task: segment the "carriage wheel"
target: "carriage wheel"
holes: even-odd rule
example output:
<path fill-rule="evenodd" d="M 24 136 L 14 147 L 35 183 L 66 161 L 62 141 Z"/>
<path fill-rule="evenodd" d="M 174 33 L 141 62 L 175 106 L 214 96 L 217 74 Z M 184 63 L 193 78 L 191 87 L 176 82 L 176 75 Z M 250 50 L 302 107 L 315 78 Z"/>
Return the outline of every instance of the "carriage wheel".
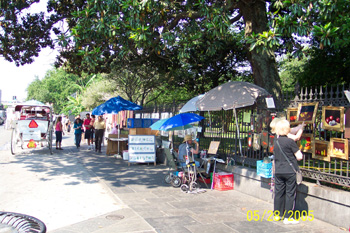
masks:
<path fill-rule="evenodd" d="M 11 141 L 11 151 L 12 155 L 15 155 L 17 150 L 17 147 L 16 149 L 18 140 L 17 137 L 17 133 L 16 129 L 14 129 L 12 130 Z"/>
<path fill-rule="evenodd" d="M 53 135 L 52 130 L 50 130 L 48 140 L 48 144 L 51 156 L 53 154 L 52 143 L 52 137 L 53 137 L 52 133 Z"/>

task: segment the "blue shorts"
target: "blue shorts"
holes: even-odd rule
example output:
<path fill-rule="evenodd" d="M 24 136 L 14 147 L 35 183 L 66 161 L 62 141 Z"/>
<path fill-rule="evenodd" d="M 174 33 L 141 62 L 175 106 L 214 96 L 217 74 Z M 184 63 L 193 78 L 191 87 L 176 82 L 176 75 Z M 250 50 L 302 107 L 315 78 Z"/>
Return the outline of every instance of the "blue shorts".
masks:
<path fill-rule="evenodd" d="M 62 142 L 62 131 L 55 131 L 56 137 L 56 142 Z"/>

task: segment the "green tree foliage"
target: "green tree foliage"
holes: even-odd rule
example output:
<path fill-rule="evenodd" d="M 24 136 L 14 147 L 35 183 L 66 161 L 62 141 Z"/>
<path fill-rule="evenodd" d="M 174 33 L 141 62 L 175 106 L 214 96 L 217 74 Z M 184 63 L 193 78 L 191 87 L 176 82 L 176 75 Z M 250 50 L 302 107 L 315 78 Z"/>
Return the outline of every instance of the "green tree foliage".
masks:
<path fill-rule="evenodd" d="M 37 78 L 27 87 L 27 99 L 34 99 L 46 103 L 52 103 L 55 113 L 68 113 L 69 109 L 65 109 L 66 105 L 70 102 L 73 95 L 75 99 L 75 97 L 80 95 L 85 89 L 84 88 L 89 85 L 89 83 L 93 76 L 88 76 L 84 78 L 80 78 L 79 76 L 65 72 L 63 69 L 52 69 L 46 72 L 44 79 L 41 80 Z M 74 100 L 72 106 L 77 106 Z"/>
<path fill-rule="evenodd" d="M 191 58 L 201 58 L 203 61 L 199 65 L 212 59 L 211 67 L 206 66 L 214 71 L 223 63 L 225 67 L 238 68 L 231 65 L 232 61 L 239 56 L 239 51 L 243 56 L 238 61 L 248 59 L 253 67 L 254 81 L 260 84 L 270 83 L 277 90 L 280 86 L 273 54 L 255 54 L 251 57 L 245 48 L 244 37 L 255 31 L 260 32 L 267 27 L 266 7 L 264 1 L 258 2 L 252 0 L 220 2 L 214 1 L 136 1 L 114 0 L 99 1 L 91 0 L 81 1 L 49 0 L 47 5 L 51 17 L 38 19 L 37 25 L 46 32 L 51 28 L 58 38 L 58 45 L 62 48 L 56 66 L 64 65 L 67 70 L 73 72 L 84 71 L 90 73 L 109 72 L 114 61 L 121 63 L 133 63 L 145 61 L 165 72 L 175 71 L 191 62 Z M 23 35 L 16 39 L 17 32 L 8 30 L 8 34 L 4 35 L 4 41 L 8 38 L 13 38 L 5 47 L 17 46 L 26 39 Z M 17 1 L 9 1 L 14 8 L 3 8 L 2 15 L 9 14 L 18 16 L 18 10 L 22 9 Z M 45 37 L 41 43 L 35 41 L 27 49 L 34 50 L 49 46 L 52 41 Z M 67 22 L 68 30 L 58 27 L 56 23 L 63 20 Z M 251 24 L 249 31 L 242 32 L 245 24 Z M 206 79 L 218 78 L 217 73 L 216 76 L 205 76 Z M 23 0 L 28 7 L 32 2 L 28 0 Z M 13 52 L 12 58 L 19 52 Z M 25 24 L 29 20 L 22 19 Z M 266 70 L 264 74 L 259 69 Z M 174 74 L 168 77 L 175 78 Z M 204 64 L 202 71 L 206 68 Z"/>
<path fill-rule="evenodd" d="M 323 49 L 315 49 L 309 52 L 309 56 L 305 57 L 302 59 L 287 59 L 281 63 L 281 79 L 285 89 L 292 90 L 296 87 L 312 87 L 325 86 L 335 84 L 341 84 L 350 85 L 350 50 L 347 46 L 346 48 L 338 49 L 327 48 Z"/>
<path fill-rule="evenodd" d="M 283 91 L 296 91 L 298 87 L 300 87 L 299 83 L 298 82 L 298 77 L 300 77 L 304 71 L 304 66 L 307 61 L 306 57 L 302 59 L 286 57 L 285 59 L 280 62 L 280 76 L 283 89 Z"/>
<path fill-rule="evenodd" d="M 104 79 L 96 79 L 92 84 L 88 86 L 81 96 L 82 100 L 81 103 L 85 110 L 91 110 L 97 106 L 103 103 L 109 99 L 116 96 L 121 95 L 118 91 L 117 85 L 112 81 Z"/>
<path fill-rule="evenodd" d="M 315 50 L 310 53 L 310 57 L 305 63 L 303 67 L 304 72 L 301 73 L 297 78 L 301 86 L 311 87 L 323 86 L 335 84 L 350 84 L 350 46 L 340 49 L 325 48 L 324 50 L 318 49 Z"/>
<path fill-rule="evenodd" d="M 310 48 L 310 52 L 315 48 L 323 49 L 328 48 L 337 49 L 349 46 L 350 40 L 349 34 L 350 26 L 350 20 L 349 16 L 350 10 L 350 5 L 348 0 L 309 0 L 305 1 L 295 0 L 278 0 L 271 1 L 269 17 L 270 17 L 269 26 L 269 30 L 262 33 L 252 35 L 252 39 L 251 49 L 257 49 L 262 51 L 270 47 L 275 49 L 282 53 L 289 52 L 298 57 L 301 57 L 307 53 Z"/>
<path fill-rule="evenodd" d="M 116 85 L 118 92 L 126 96 L 129 101 L 137 103 L 143 106 L 148 96 L 151 92 L 160 88 L 161 84 L 165 79 L 154 67 L 150 66 L 135 64 L 137 65 L 129 64 L 122 67 L 124 68 L 115 69 L 107 76 L 109 80 L 112 80 Z"/>
<path fill-rule="evenodd" d="M 307 52 L 302 43 L 303 37 L 310 37 L 311 45 L 322 49 L 333 46 L 339 48 L 349 44 L 349 7 L 348 0 L 284 0 L 258 1 L 254 0 L 222 1 L 203 1 L 199 0 L 181 1 L 167 0 L 161 1 L 97 0 L 48 0 L 49 17 L 45 18 L 42 14 L 28 15 L 19 19 L 19 12 L 39 0 L 30 0 L 16 1 L 1 1 L 0 23 L 2 28 L 0 53 L 8 60 L 15 60 L 19 64 L 31 62 L 31 58 L 43 47 L 52 46 L 53 40 L 48 36 L 51 29 L 57 36 L 60 49 L 60 56 L 56 64 L 57 66 L 64 65 L 66 70 L 77 73 L 82 72 L 93 73 L 102 72 L 109 73 L 116 62 L 120 64 L 139 63 L 158 68 L 158 72 L 168 73 L 169 80 L 180 84 L 177 74 L 186 72 L 186 67 L 193 75 L 182 76 L 188 88 L 194 87 L 192 79 L 208 86 L 199 87 L 197 92 L 203 92 L 210 84 L 211 79 L 215 86 L 219 79 L 227 79 L 227 77 L 236 77 L 237 66 L 248 60 L 252 70 L 252 77 L 255 83 L 265 88 L 271 93 L 279 97 L 281 88 L 274 52 L 285 53 L 289 51 L 296 55 L 301 55 Z M 64 20 L 68 28 L 54 24 Z"/>
<path fill-rule="evenodd" d="M 79 94 L 75 96 L 69 96 L 67 97 L 67 101 L 62 112 L 63 113 L 67 115 L 70 113 L 72 115 L 76 116 L 80 114 L 82 112 L 86 110 L 82 103 L 83 101 L 82 95 Z"/>
<path fill-rule="evenodd" d="M 54 44 L 51 38 L 51 30 L 53 22 L 57 21 L 57 18 L 53 20 L 45 18 L 44 13 L 28 14 L 21 14 L 22 11 L 26 10 L 34 3 L 39 2 L 39 0 L 1 0 L 0 3 L 0 48 L 0 54 L 7 60 L 11 62 L 15 62 L 16 66 L 33 63 L 34 57 L 38 56 L 41 49 L 47 47 L 54 48 Z"/>

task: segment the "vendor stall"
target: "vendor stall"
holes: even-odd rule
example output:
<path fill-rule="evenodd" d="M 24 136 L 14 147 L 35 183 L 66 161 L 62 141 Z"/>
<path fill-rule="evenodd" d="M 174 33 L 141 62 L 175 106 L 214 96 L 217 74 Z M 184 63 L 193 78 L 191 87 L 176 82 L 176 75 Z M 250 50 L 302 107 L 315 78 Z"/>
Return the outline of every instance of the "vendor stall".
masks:
<path fill-rule="evenodd" d="M 128 143 L 127 145 L 128 139 L 128 135 L 125 135 L 121 134 L 119 138 L 118 135 L 119 134 L 109 134 L 107 138 L 106 136 L 107 143 L 107 147 L 106 154 L 109 155 L 118 154 L 122 154 L 119 152 L 122 152 L 124 150 L 128 150 Z M 119 149 L 118 146 L 118 141 L 119 143 Z"/>

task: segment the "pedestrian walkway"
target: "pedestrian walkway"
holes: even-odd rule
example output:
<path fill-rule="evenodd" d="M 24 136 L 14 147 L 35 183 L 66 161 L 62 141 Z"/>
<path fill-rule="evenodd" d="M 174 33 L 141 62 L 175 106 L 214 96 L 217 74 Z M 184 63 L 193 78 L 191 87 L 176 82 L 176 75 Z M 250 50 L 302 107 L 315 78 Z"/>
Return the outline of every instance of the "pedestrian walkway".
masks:
<path fill-rule="evenodd" d="M 206 189 L 206 193 L 194 194 L 182 193 L 179 188 L 174 188 L 162 181 L 168 169 L 164 165 L 142 164 L 131 164 L 129 167 L 127 162 L 121 159 L 87 150 L 87 145 L 83 143 L 80 149 L 75 148 L 73 144 L 73 135 L 68 135 L 63 138 L 63 151 L 54 151 L 54 155 L 49 155 L 42 150 L 36 150 L 30 153 L 16 156 L 8 161 L 1 159 L 0 163 L 0 175 L 6 175 L 13 180 L 5 188 L 14 195 L 7 195 L 6 201 L 0 200 L 1 210 L 14 211 L 20 206 L 13 203 L 25 204 L 35 198 L 35 194 L 30 194 L 37 186 L 42 193 L 38 199 L 44 199 L 47 195 L 53 199 L 46 199 L 44 203 L 37 202 L 24 209 L 29 212 L 40 207 L 40 211 L 31 212 L 47 224 L 49 233 L 83 233 L 154 232 L 171 233 L 198 232 L 202 233 L 219 232 L 338 232 L 346 232 L 330 224 L 314 219 L 306 219 L 297 225 L 285 225 L 281 222 L 273 222 L 271 216 L 272 204 L 234 190 L 228 191 L 221 191 Z M 68 221 L 61 215 L 56 223 L 52 222 L 50 218 L 58 218 L 52 214 L 49 218 L 45 216 L 59 204 L 63 215 L 68 214 L 72 221 Z M 22 176 L 14 176 L 19 172 L 24 173 L 29 177 L 18 180 Z M 2 205 L 12 201 L 12 209 L 7 209 Z M 18 184 L 27 190 L 24 195 L 19 191 Z M 70 187 L 74 187 L 78 189 L 69 193 Z M 96 211 L 90 210 L 91 205 Z M 17 212 L 24 211 L 22 207 Z M 2 159 L 4 153 L 0 153 Z M 51 182 L 55 183 L 46 186 Z"/>

